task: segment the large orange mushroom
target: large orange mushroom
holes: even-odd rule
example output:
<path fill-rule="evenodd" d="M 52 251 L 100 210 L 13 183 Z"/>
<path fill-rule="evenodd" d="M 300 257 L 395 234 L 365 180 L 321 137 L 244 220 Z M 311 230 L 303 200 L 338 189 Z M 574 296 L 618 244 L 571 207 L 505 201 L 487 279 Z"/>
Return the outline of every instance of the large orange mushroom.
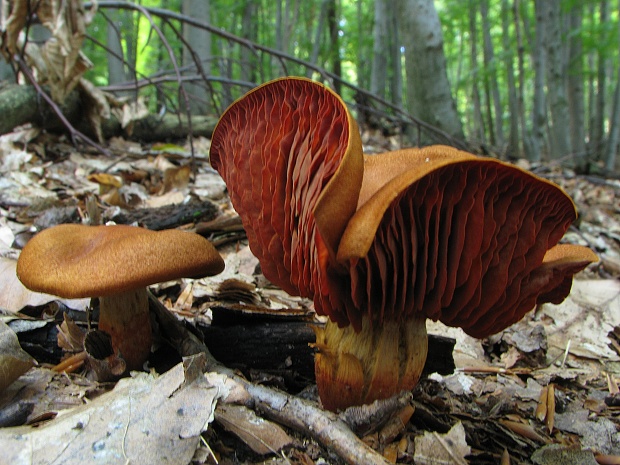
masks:
<path fill-rule="evenodd" d="M 326 408 L 336 410 L 390 396 L 417 384 L 427 355 L 426 317 L 463 328 L 468 334 L 481 338 L 498 332 L 520 319 L 538 303 L 562 301 L 569 293 L 573 275 L 598 258 L 588 248 L 570 245 L 556 245 L 577 215 L 571 199 L 558 186 L 511 165 L 442 146 L 408 149 L 365 157 L 357 126 L 340 97 L 323 85 L 303 78 L 283 78 L 255 88 L 228 108 L 219 121 L 212 138 L 211 161 L 228 186 L 232 203 L 242 218 L 252 250 L 259 259 L 265 276 L 289 293 L 313 298 L 317 313 L 330 317 L 325 327 L 317 330 L 315 369 L 321 401 Z"/>

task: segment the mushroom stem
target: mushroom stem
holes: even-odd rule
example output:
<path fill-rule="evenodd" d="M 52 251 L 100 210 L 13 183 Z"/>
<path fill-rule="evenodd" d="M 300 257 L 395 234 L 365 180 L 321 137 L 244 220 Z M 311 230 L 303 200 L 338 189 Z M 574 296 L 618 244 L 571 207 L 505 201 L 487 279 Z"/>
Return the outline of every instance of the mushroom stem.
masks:
<path fill-rule="evenodd" d="M 403 321 L 385 321 L 380 324 L 363 317 L 361 330 L 357 333 L 351 325 L 340 329 L 337 324 L 329 321 L 324 328 L 315 328 L 317 353 L 315 359 L 315 369 L 319 394 L 324 408 L 334 411 L 357 405 L 372 403 L 374 400 L 388 398 L 404 390 L 412 390 L 418 381 L 425 365 L 428 343 L 424 317 L 419 316 Z"/>
<path fill-rule="evenodd" d="M 143 287 L 134 290 L 99 298 L 100 305 L 99 330 L 104 331 L 111 336 L 112 344 L 115 353 L 119 352 L 126 364 L 127 371 L 136 370 L 141 370 L 150 353 L 152 339 L 147 290 Z"/>

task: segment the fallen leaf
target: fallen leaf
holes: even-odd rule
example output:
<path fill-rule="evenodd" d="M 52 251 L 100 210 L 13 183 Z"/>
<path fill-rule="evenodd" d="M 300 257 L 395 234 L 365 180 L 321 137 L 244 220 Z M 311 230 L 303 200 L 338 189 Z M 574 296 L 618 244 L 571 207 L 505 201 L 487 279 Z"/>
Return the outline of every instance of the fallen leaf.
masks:
<path fill-rule="evenodd" d="M 271 453 L 276 453 L 281 449 L 292 442 L 292 439 L 281 427 L 274 423 L 257 416 L 253 411 L 244 406 L 229 404 L 219 404 L 215 411 L 215 419 L 219 423 L 228 431 L 234 434 L 238 437 L 255 452 L 259 454 L 264 455 Z"/>
<path fill-rule="evenodd" d="M 464 428 L 461 422 L 457 422 L 446 434 L 441 435 L 437 433 L 426 432 L 423 436 L 415 438 L 415 449 L 414 462 L 418 465 L 466 464 L 464 457 L 471 453 L 471 448 L 467 445 Z"/>
<path fill-rule="evenodd" d="M 16 272 L 16 260 L 0 257 L 0 308 L 12 312 L 18 312 L 27 306 L 40 306 L 53 301 L 59 300 L 67 304 L 70 308 L 77 309 L 85 309 L 88 305 L 90 299 L 61 299 L 56 296 L 31 291 L 25 287 L 17 277 Z"/>
<path fill-rule="evenodd" d="M 14 381 L 31 368 L 36 362 L 32 357 L 21 348 L 17 336 L 4 322 L 0 322 L 0 392 L 2 391 Z"/>
<path fill-rule="evenodd" d="M 184 464 L 190 463 L 193 455 L 200 442 L 200 436 L 213 417 L 217 390 L 205 382 L 205 377 L 199 376 L 193 380 L 188 378 L 181 363 L 159 378 L 142 372 L 134 378 L 121 379 L 111 392 L 102 395 L 82 406 L 61 412 L 56 419 L 37 428 L 21 427 L 0 429 L 0 446 L 3 462 L 18 465 L 36 463 L 61 463 L 68 465 L 88 463 L 95 464 L 116 464 L 120 463 L 147 464 L 159 463 Z"/>

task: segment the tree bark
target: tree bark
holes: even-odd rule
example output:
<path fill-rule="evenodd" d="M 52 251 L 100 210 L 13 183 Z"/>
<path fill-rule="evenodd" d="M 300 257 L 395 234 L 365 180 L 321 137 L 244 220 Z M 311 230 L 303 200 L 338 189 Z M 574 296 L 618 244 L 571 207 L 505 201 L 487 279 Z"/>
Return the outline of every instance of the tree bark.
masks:
<path fill-rule="evenodd" d="M 257 9 L 256 2 L 251 0 L 246 2 L 243 12 L 242 23 L 242 37 L 253 42 L 258 42 L 258 34 L 256 21 Z M 247 47 L 241 46 L 240 54 L 241 60 L 241 80 L 248 82 L 256 82 L 257 74 L 257 59 L 254 51 Z"/>
<path fill-rule="evenodd" d="M 432 0 L 404 0 L 402 11 L 403 21 L 402 40 L 406 45 L 405 50 L 407 85 L 407 99 L 409 112 L 418 118 L 444 131 L 457 139 L 464 139 L 462 125 L 456 109 L 447 75 L 445 54 L 443 48 L 443 36 L 438 15 Z"/>
<path fill-rule="evenodd" d="M 620 137 L 620 65 L 617 65 L 617 72 L 616 85 L 614 93 L 614 97 L 611 116 L 609 133 L 605 153 L 605 165 L 607 170 L 612 171 L 615 169 L 616 161 L 618 150 L 618 145 Z M 620 43 L 620 23 L 619 21 L 618 35 L 619 45 Z M 620 0 L 619 0 L 618 5 L 620 8 Z"/>
<path fill-rule="evenodd" d="M 388 8 L 386 0 L 375 0 L 373 35 L 373 54 L 371 76 L 370 92 L 384 99 L 386 94 L 388 56 Z"/>
<path fill-rule="evenodd" d="M 30 86 L 10 84 L 0 89 L 0 113 L 3 117 L 0 121 L 0 134 L 8 133 L 18 126 L 29 123 L 53 132 L 63 132 L 65 128 L 52 109 L 37 93 L 36 89 Z M 102 122 L 102 130 L 104 138 L 123 135 L 132 138 L 146 141 L 163 140 L 169 139 L 176 140 L 186 138 L 189 133 L 189 124 L 186 116 L 179 117 L 172 114 L 167 114 L 162 117 L 155 115 L 150 115 L 133 123 L 130 128 L 122 129 L 119 121 L 114 117 Z M 83 113 L 84 104 L 78 91 L 74 90 L 69 94 L 60 108 L 66 118 L 74 127 L 90 137 L 95 137 L 94 133 Z M 192 118 L 192 135 L 210 137 L 217 122 L 217 118 L 197 115 Z"/>
<path fill-rule="evenodd" d="M 518 158 L 520 151 L 519 116 L 518 94 L 515 80 L 514 59 L 512 40 L 510 36 L 510 6 L 508 0 L 502 0 L 501 8 L 502 36 L 502 42 L 504 47 L 506 76 L 508 87 L 507 91 L 508 95 L 509 125 L 509 131 L 508 142 L 505 152 L 507 157 L 511 159 Z"/>
<path fill-rule="evenodd" d="M 478 85 L 479 79 L 478 50 L 477 10 L 474 6 L 472 0 L 470 0 L 469 11 L 470 56 L 472 79 L 472 91 L 473 113 L 472 117 L 473 121 L 470 125 L 470 134 L 469 138 L 480 144 L 485 141 L 485 131 L 484 122 L 482 114 L 481 99 Z"/>
<path fill-rule="evenodd" d="M 533 162 L 540 162 L 542 158 L 541 152 L 545 142 L 546 114 L 545 85 L 546 40 L 545 33 L 548 26 L 548 16 L 546 12 L 547 4 L 547 0 L 535 0 L 535 6 L 536 22 L 534 48 L 532 52 L 534 65 L 534 93 L 532 113 L 532 120 L 530 152 L 527 157 Z"/>
<path fill-rule="evenodd" d="M 394 7 L 388 8 L 390 18 L 389 19 L 391 27 L 389 29 L 390 35 L 389 33 L 390 40 L 389 45 L 390 55 L 392 60 L 391 93 L 391 102 L 397 107 L 402 108 L 403 102 L 403 98 L 402 91 L 403 87 L 402 76 L 402 59 L 400 29 L 400 19 L 398 9 Z"/>
<path fill-rule="evenodd" d="M 604 124 L 605 120 L 607 95 L 606 89 L 607 85 L 608 59 L 606 50 L 599 48 L 598 53 L 596 93 L 596 101 L 593 114 L 592 113 L 593 120 L 591 124 L 590 151 L 596 161 L 601 160 L 604 144 Z M 604 25 L 609 19 L 608 0 L 603 0 L 600 2 L 599 23 Z"/>
<path fill-rule="evenodd" d="M 485 77 L 487 81 L 489 90 L 490 108 L 492 105 L 493 129 L 491 136 L 491 140 L 492 144 L 502 149 L 504 144 L 503 123 L 503 113 L 496 70 L 494 50 L 490 32 L 491 26 L 488 15 L 488 11 L 489 7 L 488 0 L 481 0 L 480 5 L 482 24 L 484 51 L 483 56 L 486 70 Z"/>
<path fill-rule="evenodd" d="M 570 120 L 571 143 L 574 156 L 573 160 L 576 168 L 579 172 L 583 172 L 587 164 L 587 157 L 585 141 L 585 117 L 584 94 L 584 80 L 583 57 L 582 36 L 581 31 L 583 6 L 579 3 L 574 3 L 570 12 L 570 32 L 569 55 L 568 88 L 568 96 Z"/>
<path fill-rule="evenodd" d="M 339 26 L 338 21 L 336 0 L 329 0 L 327 7 L 327 20 L 330 37 L 330 45 L 329 50 L 331 50 L 332 73 L 340 78 L 342 72 L 342 66 L 340 54 Z M 334 80 L 334 89 L 339 95 L 341 92 L 341 84 L 340 80 Z"/>
<path fill-rule="evenodd" d="M 561 10 L 561 0 L 543 0 L 547 5 L 547 12 L 548 16 L 547 25 L 547 62 L 548 82 L 547 87 L 551 117 L 551 154 L 551 159 L 565 157 L 572 154 L 570 131 L 570 123 L 567 90 L 567 66 L 565 48 L 562 38 L 563 34 L 563 16 Z"/>
<path fill-rule="evenodd" d="M 525 100 L 524 96 L 525 82 L 524 49 L 523 39 L 521 27 L 520 5 L 519 0 L 514 0 L 513 7 L 513 14 L 517 47 L 518 88 L 517 101 L 517 108 L 523 152 L 526 155 L 530 153 L 529 144 L 527 137 L 525 137 L 527 130 L 525 111 Z"/>
<path fill-rule="evenodd" d="M 211 35 L 209 31 L 184 24 L 183 29 L 183 36 L 189 47 L 183 47 L 183 64 L 189 74 L 203 76 L 210 74 L 211 60 Z M 207 114 L 210 108 L 209 99 L 209 95 L 205 82 L 200 83 L 187 84 L 183 85 L 189 99 L 189 109 L 192 114 Z M 187 15 L 208 23 L 210 22 L 210 4 L 209 0 L 183 0 L 182 7 L 183 13 Z M 181 99 L 181 105 L 185 104 Z"/>

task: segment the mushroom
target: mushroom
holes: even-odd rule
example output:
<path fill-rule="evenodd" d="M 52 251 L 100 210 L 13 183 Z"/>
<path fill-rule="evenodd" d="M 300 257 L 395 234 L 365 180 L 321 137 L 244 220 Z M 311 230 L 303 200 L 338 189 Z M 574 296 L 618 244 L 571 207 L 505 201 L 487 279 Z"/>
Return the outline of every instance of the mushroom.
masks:
<path fill-rule="evenodd" d="M 265 276 L 291 294 L 313 298 L 316 313 L 330 317 L 324 328 L 317 328 L 315 369 L 319 394 L 325 409 L 336 410 L 367 403 L 413 388 L 419 380 L 427 355 L 426 317 L 462 328 L 469 334 L 481 338 L 500 331 L 519 320 L 538 303 L 562 301 L 569 293 L 573 275 L 598 258 L 588 248 L 572 245 L 556 245 L 577 215 L 571 199 L 556 185 L 512 165 L 443 146 L 405 149 L 372 156 L 364 156 L 357 126 L 340 97 L 323 85 L 303 78 L 283 78 L 259 86 L 231 105 L 221 117 L 212 137 L 211 162 L 226 182 L 234 208 L 240 214 L 252 250 L 258 258 Z"/>
<path fill-rule="evenodd" d="M 98 328 L 110 335 L 114 353 L 119 353 L 126 365 L 127 371 L 141 369 L 150 352 L 152 339 L 146 287 L 152 284 L 185 277 L 197 278 L 220 273 L 224 267 L 224 262 L 212 244 L 200 235 L 178 230 L 153 231 L 125 225 L 95 226 L 64 224 L 44 230 L 33 237 L 22 250 L 17 265 L 17 275 L 24 285 L 32 290 L 51 294 L 66 298 L 99 297 L 100 312 Z"/>

